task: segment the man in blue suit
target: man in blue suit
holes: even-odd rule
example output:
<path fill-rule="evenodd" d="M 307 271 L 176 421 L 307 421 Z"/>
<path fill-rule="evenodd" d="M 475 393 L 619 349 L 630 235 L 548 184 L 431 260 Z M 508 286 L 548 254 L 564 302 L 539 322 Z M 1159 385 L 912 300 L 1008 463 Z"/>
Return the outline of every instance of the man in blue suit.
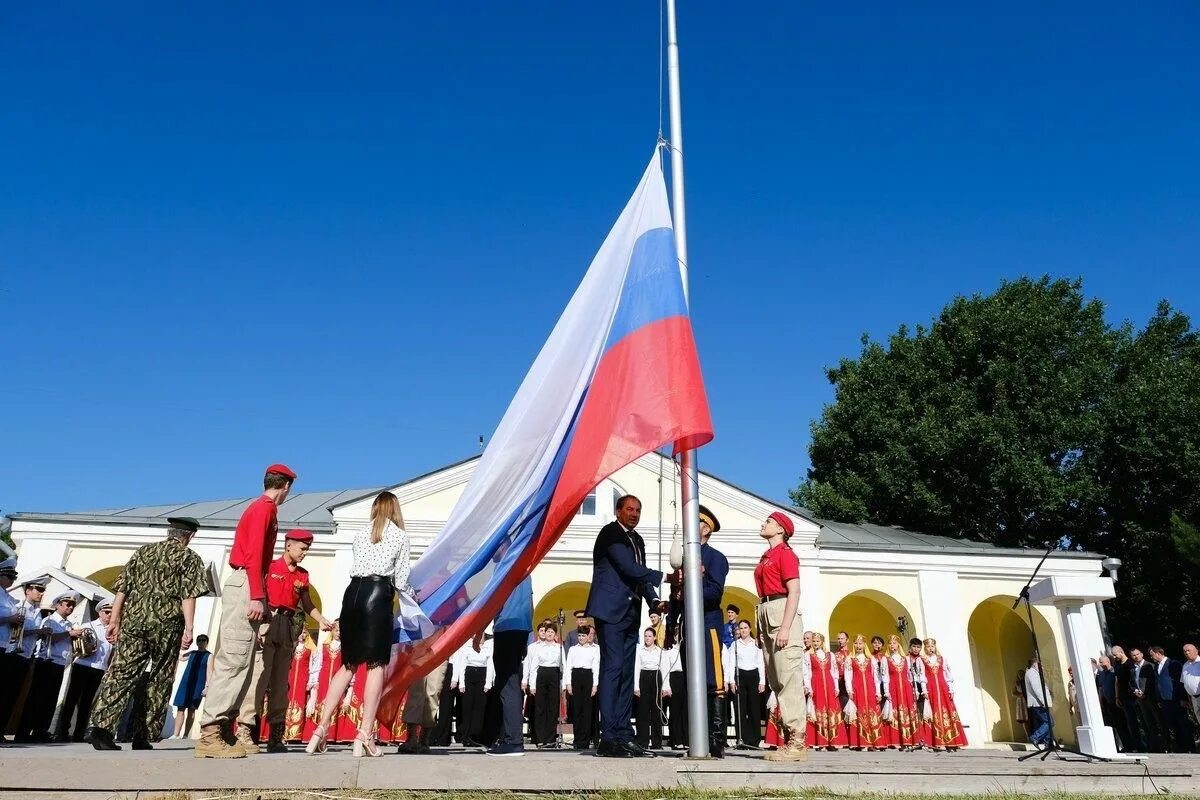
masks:
<path fill-rule="evenodd" d="M 646 567 L 645 544 L 635 528 L 640 520 L 641 504 L 637 497 L 626 495 L 617 500 L 615 511 L 617 520 L 601 528 L 593 552 L 594 569 L 586 611 L 595 621 L 600 651 L 600 672 L 598 694 L 601 719 L 597 755 L 605 757 L 634 757 L 655 755 L 636 743 L 631 723 L 636 648 L 640 637 L 642 597 L 655 607 L 657 603 L 657 586 L 662 583 L 663 573 Z"/>

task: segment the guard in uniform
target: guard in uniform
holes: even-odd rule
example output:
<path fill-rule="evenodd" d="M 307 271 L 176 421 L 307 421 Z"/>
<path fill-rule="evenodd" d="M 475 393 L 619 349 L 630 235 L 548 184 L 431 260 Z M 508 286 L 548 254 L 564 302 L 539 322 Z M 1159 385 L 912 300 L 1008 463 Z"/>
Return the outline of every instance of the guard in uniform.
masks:
<path fill-rule="evenodd" d="M 721 659 L 723 615 L 721 603 L 729 568 L 727 557 L 709 544 L 709 537 L 720 530 L 719 520 L 702 504 L 699 508 L 699 529 L 701 541 L 702 592 L 705 627 L 705 666 L 708 691 L 707 705 L 709 724 L 709 750 L 712 757 L 723 758 L 726 744 L 726 727 L 724 711 L 724 672 Z M 683 615 L 682 592 L 677 599 L 673 599 L 668 615 L 668 628 Z M 686 668 L 686 645 L 682 642 L 678 646 Z M 674 582 L 682 582 L 681 570 L 671 576 Z M 680 623 L 681 638 L 685 635 Z"/>
<path fill-rule="evenodd" d="M 310 579 L 307 570 L 300 566 L 312 544 L 313 533 L 299 528 L 286 534 L 283 555 L 268 565 L 265 581 L 265 594 L 270 613 L 269 621 L 260 627 L 261 659 L 256 659 L 252 682 L 252 691 L 247 694 L 239 715 L 239 723 L 249 724 L 261 707 L 263 695 L 267 696 L 267 718 L 269 726 L 268 753 L 289 753 L 284 741 L 284 732 L 289 693 L 288 677 L 299 633 L 297 613 L 308 613 L 325 631 L 332 630 L 332 623 L 316 610 L 309 594 Z"/>
<path fill-rule="evenodd" d="M 150 740 L 163 719 L 180 650 L 192 645 L 195 599 L 208 590 L 207 574 L 201 558 L 187 547 L 200 525 L 191 517 L 168 518 L 167 539 L 138 548 L 125 566 L 114 586 L 116 594 L 107 631 L 107 641 L 116 645 L 112 661 L 100 684 L 84 740 L 98 750 L 121 750 L 112 735 L 132 695 L 131 737 L 133 750 L 152 750 Z"/>

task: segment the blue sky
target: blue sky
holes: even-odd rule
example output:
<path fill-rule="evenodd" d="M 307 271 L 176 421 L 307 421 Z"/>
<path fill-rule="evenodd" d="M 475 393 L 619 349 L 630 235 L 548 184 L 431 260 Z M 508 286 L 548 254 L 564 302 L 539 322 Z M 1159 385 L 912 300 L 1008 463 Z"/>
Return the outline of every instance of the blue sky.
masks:
<path fill-rule="evenodd" d="M 474 453 L 478 434 L 489 434 L 645 165 L 658 132 L 658 11 L 654 3 L 504 3 L 210 4 L 190 8 L 151 3 L 61 7 L 6 3 L 0 23 L 0 510 L 78 509 L 252 495 L 265 464 L 284 460 L 300 472 L 299 490 L 363 487 L 398 481 Z M 806 472 L 809 423 L 832 397 L 823 368 L 858 352 L 860 338 L 930 319 L 954 294 L 992 291 L 1002 279 L 1028 274 L 1080 275 L 1114 320 L 1144 321 L 1161 297 L 1199 317 L 1200 142 L 1200 6 L 1190 2 L 1061 4 L 721 4 L 682 2 L 681 30 L 693 312 L 718 438 L 700 453 L 700 467 L 766 495 L 782 497 Z"/>

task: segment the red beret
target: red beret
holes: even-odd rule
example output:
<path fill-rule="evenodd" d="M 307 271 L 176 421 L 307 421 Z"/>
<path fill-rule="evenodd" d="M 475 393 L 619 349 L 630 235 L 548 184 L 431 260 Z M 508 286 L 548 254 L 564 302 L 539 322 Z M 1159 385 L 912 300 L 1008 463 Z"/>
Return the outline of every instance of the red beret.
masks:
<path fill-rule="evenodd" d="M 285 535 L 285 540 L 294 540 L 311 544 L 313 540 L 313 535 L 310 531 L 302 529 L 297 529 L 289 532 Z"/>
<path fill-rule="evenodd" d="M 295 472 L 285 465 L 277 463 L 270 466 L 266 469 L 266 473 L 277 473 L 285 476 L 293 480 L 297 477 Z"/>
<path fill-rule="evenodd" d="M 783 528 L 786 536 L 790 538 L 794 533 L 794 527 L 790 518 L 782 512 L 776 511 L 769 515 L 768 519 L 773 519 Z"/>

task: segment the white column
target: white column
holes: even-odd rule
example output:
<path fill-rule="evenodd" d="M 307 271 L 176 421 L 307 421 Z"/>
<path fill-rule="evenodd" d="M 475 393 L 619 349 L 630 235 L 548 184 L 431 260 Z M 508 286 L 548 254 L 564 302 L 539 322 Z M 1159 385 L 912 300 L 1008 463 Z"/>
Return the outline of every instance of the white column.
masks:
<path fill-rule="evenodd" d="M 338 547 L 334 552 L 333 567 L 333 585 L 344 589 L 350 582 L 350 574 L 353 562 L 353 555 L 351 547 Z M 342 592 L 335 591 L 329 598 L 323 598 L 325 607 L 321 611 L 328 619 L 332 620 L 338 618 L 341 612 Z"/>
<path fill-rule="evenodd" d="M 1082 724 L 1076 728 L 1077 740 L 1081 752 L 1106 758 L 1116 758 L 1118 754 L 1112 729 L 1104 725 L 1097 688 L 1093 679 L 1089 654 L 1094 652 L 1095 643 L 1101 640 L 1098 618 L 1092 603 L 1087 606 L 1090 613 L 1085 613 L 1080 605 L 1058 606 L 1067 640 L 1066 647 L 1075 675 L 1077 702 Z"/>
<path fill-rule="evenodd" d="M 64 568 L 69 542 L 65 539 L 36 539 L 26 538 L 18 542 L 18 572 L 21 580 L 35 576 L 34 570 L 51 567 L 58 568 Z"/>
<path fill-rule="evenodd" d="M 819 565 L 803 558 L 800 563 L 800 595 L 799 608 L 802 615 L 803 630 L 824 631 L 828 626 L 828 619 L 821 616 L 823 613 L 828 614 L 822 601 L 822 581 Z"/>
<path fill-rule="evenodd" d="M 205 634 L 209 636 L 210 640 L 215 639 L 214 621 L 219 618 L 219 599 L 212 596 L 197 598 L 193 629 L 195 635 Z M 227 556 L 227 547 L 218 544 L 208 545 L 193 545 L 189 547 L 198 554 L 205 563 L 206 567 L 210 562 L 216 566 L 218 580 L 222 579 Z"/>
<path fill-rule="evenodd" d="M 967 626 L 968 620 L 964 617 L 957 571 L 921 570 L 917 574 L 923 617 L 923 638 L 934 638 L 950 669 L 955 682 L 955 705 L 967 736 L 968 746 L 974 747 L 983 745 L 987 732 L 977 722 L 979 710 L 975 695 L 974 680 L 975 671 L 969 641 Z"/>

